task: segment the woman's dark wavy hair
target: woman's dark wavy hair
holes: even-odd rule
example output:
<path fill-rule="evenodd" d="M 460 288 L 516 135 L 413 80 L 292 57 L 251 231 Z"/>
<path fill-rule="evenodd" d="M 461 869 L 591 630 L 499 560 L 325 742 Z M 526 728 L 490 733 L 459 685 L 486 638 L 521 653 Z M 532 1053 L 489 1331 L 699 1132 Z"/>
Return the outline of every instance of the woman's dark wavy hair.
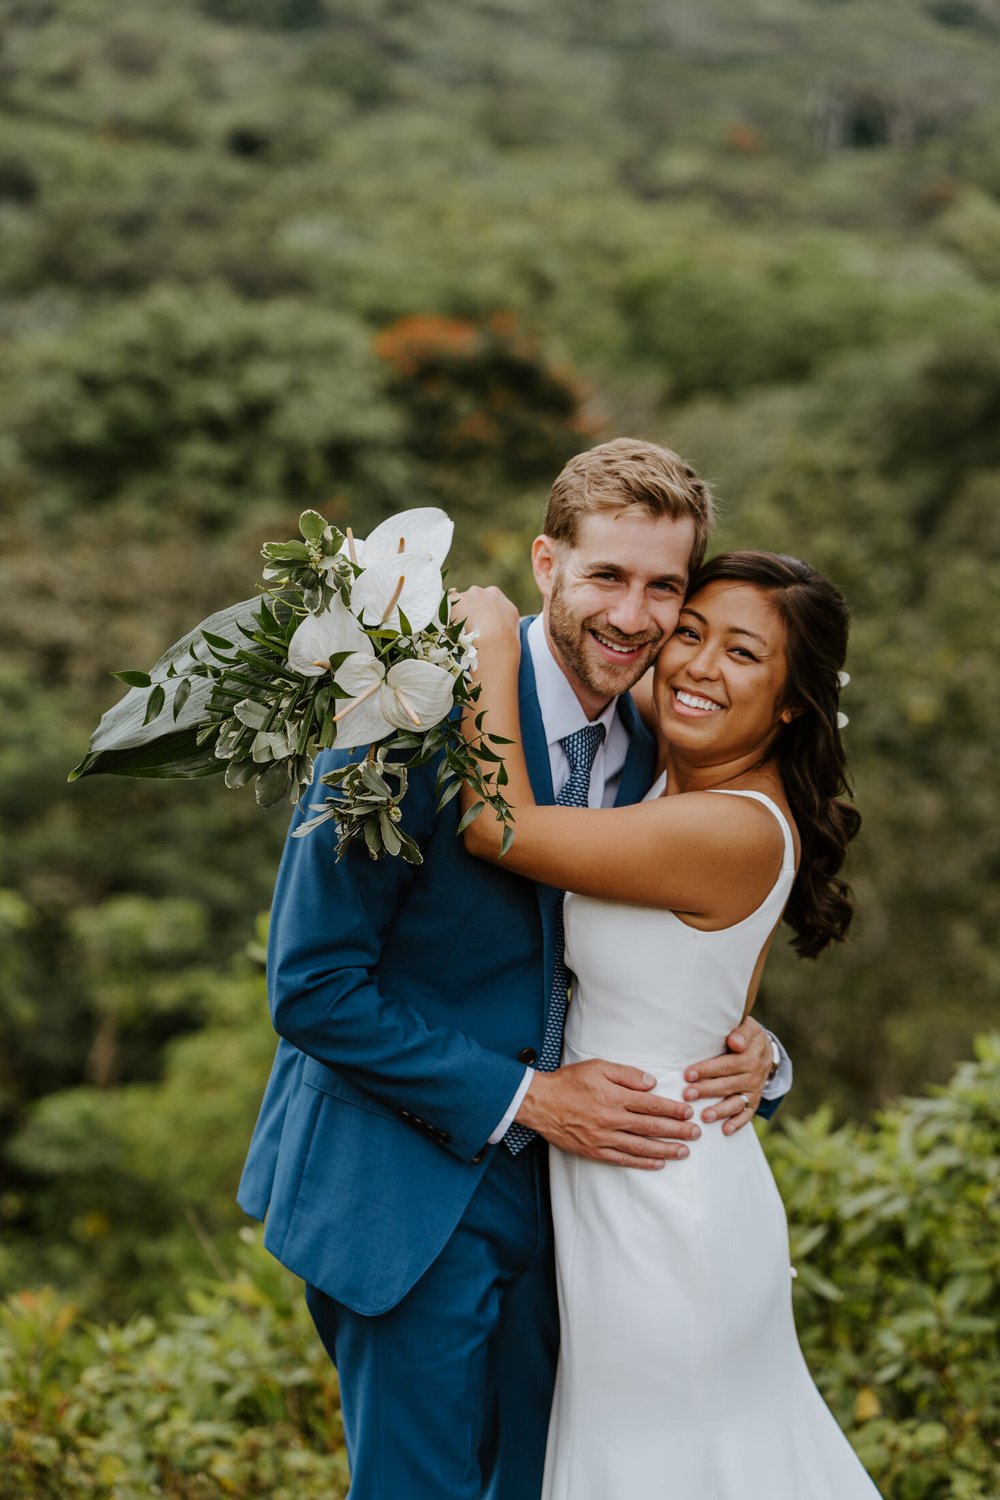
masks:
<path fill-rule="evenodd" d="M 784 916 L 796 935 L 793 944 L 800 956 L 815 957 L 831 942 L 842 941 L 854 915 L 850 889 L 838 876 L 849 844 L 860 828 L 861 816 L 841 795 L 850 792 L 846 770 L 846 758 L 837 721 L 840 689 L 839 674 L 845 662 L 849 624 L 847 605 L 837 589 L 810 566 L 796 558 L 771 553 L 745 551 L 722 554 L 705 562 L 690 579 L 688 598 L 711 583 L 727 580 L 767 590 L 786 631 L 787 683 L 778 709 L 794 708 L 800 711 L 790 723 L 781 725 L 771 753 L 777 763 L 801 841 L 800 867 Z"/>

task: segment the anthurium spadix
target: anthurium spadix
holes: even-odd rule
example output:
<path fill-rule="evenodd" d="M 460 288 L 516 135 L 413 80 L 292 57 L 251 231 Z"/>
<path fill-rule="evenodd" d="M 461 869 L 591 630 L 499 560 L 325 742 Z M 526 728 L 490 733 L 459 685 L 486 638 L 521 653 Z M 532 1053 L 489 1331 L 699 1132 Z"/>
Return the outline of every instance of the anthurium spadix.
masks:
<path fill-rule="evenodd" d="M 307 615 L 292 635 L 288 648 L 288 664 L 296 671 L 305 676 L 318 676 L 331 670 L 331 658 L 347 653 L 364 653 L 374 658 L 375 651 L 373 644 L 350 610 L 335 596 L 330 605 L 319 613 Z"/>
<path fill-rule="evenodd" d="M 417 633 L 426 628 L 438 613 L 444 590 L 440 568 L 430 555 L 404 552 L 366 566 L 354 582 L 351 595 L 351 610 L 368 626 L 374 628 L 382 625 L 395 630 L 402 629 L 401 614 L 412 632 Z"/>
<path fill-rule="evenodd" d="M 406 660 L 395 663 L 387 671 L 383 663 L 372 656 L 356 653 L 343 662 L 335 676 L 336 686 L 351 696 L 346 703 L 339 703 L 334 719 L 337 724 L 337 748 L 352 748 L 382 739 L 393 730 L 425 731 L 434 727 L 449 713 L 454 701 L 454 679 L 442 668 L 424 661 Z"/>

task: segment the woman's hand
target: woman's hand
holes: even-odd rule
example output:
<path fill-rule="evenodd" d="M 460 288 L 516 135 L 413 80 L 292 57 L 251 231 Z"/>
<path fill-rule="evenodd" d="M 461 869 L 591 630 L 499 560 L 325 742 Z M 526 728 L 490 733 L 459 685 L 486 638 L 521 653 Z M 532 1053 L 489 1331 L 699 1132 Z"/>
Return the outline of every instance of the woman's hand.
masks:
<path fill-rule="evenodd" d="M 464 592 L 453 591 L 451 595 L 451 619 L 465 621 L 465 630 L 476 635 L 477 652 L 491 655 L 497 652 L 504 654 L 511 649 L 517 657 L 520 652 L 520 620 L 517 608 L 498 587 L 492 586 L 484 588 L 474 586 Z"/>

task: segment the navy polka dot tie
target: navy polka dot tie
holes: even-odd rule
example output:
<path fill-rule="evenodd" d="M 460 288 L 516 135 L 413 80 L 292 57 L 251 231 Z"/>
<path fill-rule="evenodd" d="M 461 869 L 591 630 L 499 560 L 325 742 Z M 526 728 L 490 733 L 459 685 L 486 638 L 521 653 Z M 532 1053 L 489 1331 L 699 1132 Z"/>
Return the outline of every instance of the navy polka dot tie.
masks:
<path fill-rule="evenodd" d="M 553 1071 L 560 1066 L 563 1033 L 568 999 L 568 974 L 565 963 L 564 942 L 563 902 L 561 896 L 557 903 L 554 937 L 554 969 L 543 1042 L 537 1065 L 539 1071 Z M 560 741 L 569 762 L 569 776 L 555 800 L 556 805 L 583 808 L 589 805 L 590 778 L 594 760 L 606 734 L 604 724 L 587 725 Z M 503 1143 L 515 1155 L 534 1138 L 536 1132 L 514 1122 L 503 1137 Z"/>

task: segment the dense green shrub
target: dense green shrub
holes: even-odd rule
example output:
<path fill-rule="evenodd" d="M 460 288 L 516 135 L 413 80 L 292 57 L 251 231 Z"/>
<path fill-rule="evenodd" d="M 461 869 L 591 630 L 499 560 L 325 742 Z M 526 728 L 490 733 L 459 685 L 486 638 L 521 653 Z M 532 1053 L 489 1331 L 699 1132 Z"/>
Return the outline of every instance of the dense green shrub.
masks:
<path fill-rule="evenodd" d="M 1000 1403 L 996 1375 L 996 1311 L 1000 1272 L 1000 1046 L 999 1035 L 978 1042 L 978 1062 L 961 1065 L 950 1086 L 927 1098 L 906 1101 L 878 1116 L 873 1127 L 846 1126 L 834 1131 L 826 1110 L 770 1134 L 767 1150 L 791 1219 L 798 1328 L 814 1376 L 877 1482 L 890 1500 L 986 1500 L 1000 1492 Z"/>
<path fill-rule="evenodd" d="M 380 373 L 366 328 L 351 316 L 282 299 L 256 305 L 242 302 L 220 285 L 188 291 L 166 285 L 94 319 L 61 345 L 56 360 L 48 350 L 36 354 L 23 374 L 31 392 L 13 418 L 25 456 L 48 489 L 66 487 L 93 506 L 122 495 L 168 509 L 186 495 L 205 521 L 236 513 L 254 500 L 324 494 L 335 484 L 353 486 L 387 500 L 394 493 L 383 477 L 400 466 L 378 462 L 378 452 L 394 447 L 399 420 L 380 388 Z"/>
<path fill-rule="evenodd" d="M 996 1399 L 994 1306 L 1000 1259 L 998 1187 L 1000 1172 L 1000 1036 L 979 1043 L 978 1062 L 962 1065 L 949 1088 L 888 1110 L 873 1125 L 832 1128 L 825 1112 L 768 1133 L 767 1144 L 791 1222 L 798 1328 L 813 1373 L 887 1500 L 990 1500 L 1000 1484 L 1000 1404 Z M 261 1249 L 259 1231 L 246 1229 L 234 1251 L 236 1263 L 218 1282 L 188 1290 L 186 1311 L 105 1328 L 82 1322 L 73 1304 L 50 1291 L 12 1295 L 0 1315 L 0 1500 L 144 1500 L 157 1493 L 185 1500 L 262 1496 L 275 1500 L 331 1500 L 344 1493 L 346 1474 L 333 1373 L 310 1326 L 296 1283 Z"/>
<path fill-rule="evenodd" d="M 225 1282 L 188 1293 L 188 1309 L 158 1325 L 150 1315 L 137 1316 L 124 1326 L 101 1328 L 81 1322 L 74 1306 L 51 1292 L 15 1294 L 0 1314 L 0 1500 L 146 1500 L 158 1494 L 176 1500 L 215 1500 L 222 1497 L 265 1497 L 269 1500 L 337 1500 L 347 1489 L 334 1373 L 314 1333 L 296 1284 L 257 1246 L 255 1233 L 247 1229 L 239 1264 Z"/>

